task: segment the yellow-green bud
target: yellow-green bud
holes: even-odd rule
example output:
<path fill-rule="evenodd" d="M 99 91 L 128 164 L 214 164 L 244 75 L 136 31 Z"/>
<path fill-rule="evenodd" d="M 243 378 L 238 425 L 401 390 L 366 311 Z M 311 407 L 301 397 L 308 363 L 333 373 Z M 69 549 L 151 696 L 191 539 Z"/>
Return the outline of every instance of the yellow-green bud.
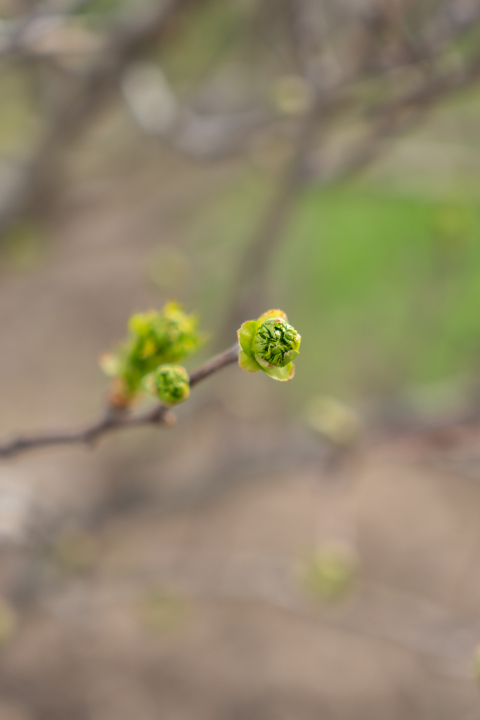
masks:
<path fill-rule="evenodd" d="M 169 302 L 158 312 L 154 310 L 135 314 L 129 319 L 129 339 L 113 353 L 104 354 L 101 359 L 101 367 L 108 376 L 121 379 L 125 397 L 131 402 L 140 390 L 146 376 L 151 373 L 160 365 L 180 362 L 198 349 L 204 339 L 197 329 L 197 318 L 193 315 L 187 315 L 176 302 Z"/>
<path fill-rule="evenodd" d="M 176 365 L 160 365 L 151 375 L 151 379 L 149 385 L 154 394 L 166 405 L 175 405 L 185 401 L 189 396 L 190 392 L 188 372 L 182 366 Z"/>

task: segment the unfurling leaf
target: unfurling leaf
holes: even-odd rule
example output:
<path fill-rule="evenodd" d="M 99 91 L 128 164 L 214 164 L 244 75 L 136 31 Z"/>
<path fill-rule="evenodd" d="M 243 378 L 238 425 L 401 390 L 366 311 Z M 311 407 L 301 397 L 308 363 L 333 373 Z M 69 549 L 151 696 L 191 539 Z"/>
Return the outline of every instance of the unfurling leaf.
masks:
<path fill-rule="evenodd" d="M 195 352 L 201 345 L 204 339 L 197 329 L 198 321 L 196 315 L 187 315 L 176 302 L 168 302 L 161 311 L 152 310 L 144 313 L 134 314 L 129 321 L 129 339 L 117 351 L 103 355 L 100 362 L 103 371 L 115 379 L 116 396 L 120 393 L 122 406 L 128 405 L 142 388 L 143 379 L 161 365 L 178 362 Z"/>

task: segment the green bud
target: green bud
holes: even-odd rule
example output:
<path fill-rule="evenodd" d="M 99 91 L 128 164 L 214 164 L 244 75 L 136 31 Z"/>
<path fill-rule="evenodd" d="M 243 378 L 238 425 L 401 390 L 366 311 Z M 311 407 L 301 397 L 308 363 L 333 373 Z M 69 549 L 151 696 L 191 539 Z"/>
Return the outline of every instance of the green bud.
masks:
<path fill-rule="evenodd" d="M 331 602 L 338 601 L 346 597 L 352 589 L 359 570 L 358 559 L 354 548 L 347 544 L 330 541 L 319 548 L 304 561 L 300 577 L 302 584 L 311 596 L 317 599 Z"/>
<path fill-rule="evenodd" d="M 167 363 L 177 363 L 197 350 L 204 339 L 197 329 L 198 322 L 196 316 L 186 314 L 178 303 L 168 302 L 160 312 L 154 310 L 135 314 L 129 319 L 129 340 L 115 352 L 102 356 L 101 367 L 109 375 L 121 380 L 125 395 L 131 401 L 141 388 L 143 379 L 160 365 Z"/>
<path fill-rule="evenodd" d="M 175 405 L 185 401 L 189 396 L 190 392 L 189 381 L 189 376 L 186 370 L 182 366 L 174 365 L 162 365 L 144 379 L 144 387 L 149 391 L 156 395 L 165 405 Z"/>
<path fill-rule="evenodd" d="M 244 322 L 238 332 L 238 336 L 241 349 L 239 356 L 240 367 L 249 372 L 254 372 L 261 370 L 274 379 L 286 382 L 294 376 L 294 367 L 292 362 L 299 354 L 301 336 L 287 321 L 287 316 L 281 310 L 270 310 L 255 320 Z"/>
<path fill-rule="evenodd" d="M 262 360 L 273 366 L 279 367 L 283 367 L 297 357 L 299 353 L 300 337 L 293 327 L 283 320 L 276 320 L 272 319 L 261 324 L 258 328 L 254 336 L 251 349 L 258 362 Z"/>

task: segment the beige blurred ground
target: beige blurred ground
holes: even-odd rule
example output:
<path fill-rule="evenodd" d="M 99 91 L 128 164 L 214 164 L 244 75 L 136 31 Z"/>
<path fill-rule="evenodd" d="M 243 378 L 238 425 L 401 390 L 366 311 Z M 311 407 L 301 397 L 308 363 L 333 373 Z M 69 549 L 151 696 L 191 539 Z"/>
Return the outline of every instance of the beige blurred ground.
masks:
<path fill-rule="evenodd" d="M 75 448 L 45 451 L 2 462 L 0 472 L 1 591 L 8 605 L 0 611 L 0 720 L 91 720 L 377 720 L 472 720 L 480 716 L 480 702 L 471 671 L 472 650 L 480 640 L 480 576 L 478 572 L 480 486 L 472 470 L 478 448 L 472 442 L 467 460 L 440 467 L 394 445 L 364 453 L 339 476 L 328 477 L 320 470 L 324 451 L 297 418 L 289 419 L 267 378 L 247 378 L 231 367 L 210 381 L 213 397 L 202 387 L 172 430 L 139 430 L 107 439 L 94 452 Z M 235 165 L 224 164 L 208 169 L 188 165 L 157 145 L 131 137 L 118 168 L 97 169 L 94 143 L 90 155 L 80 153 L 84 173 L 56 210 L 49 248 L 33 268 L 21 269 L 5 264 L 1 285 L 0 424 L 3 433 L 88 420 L 98 411 L 105 385 L 95 362 L 99 353 L 122 335 L 126 317 L 134 310 L 161 304 L 165 296 L 148 283 L 145 262 L 161 243 L 174 246 L 191 211 L 235 177 Z M 356 545 L 361 567 L 356 587 L 344 601 L 332 607 L 308 596 L 299 579 L 299 566 L 320 542 L 334 538 Z M 96 139 L 108 155 L 108 129 Z"/>

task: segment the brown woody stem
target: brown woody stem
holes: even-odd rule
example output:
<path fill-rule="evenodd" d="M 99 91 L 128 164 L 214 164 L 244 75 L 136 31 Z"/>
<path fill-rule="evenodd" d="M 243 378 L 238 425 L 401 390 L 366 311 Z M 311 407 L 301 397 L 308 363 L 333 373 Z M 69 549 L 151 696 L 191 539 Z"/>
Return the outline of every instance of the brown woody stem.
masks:
<path fill-rule="evenodd" d="M 112 431 L 150 425 L 169 424 L 169 420 L 172 416 L 170 409 L 161 404 L 157 405 L 142 412 L 136 413 L 120 411 L 112 407 L 108 407 L 103 418 L 82 428 L 64 431 L 51 431 L 17 437 L 0 445 L 0 457 L 8 457 L 34 448 L 58 445 L 81 444 L 92 445 L 104 435 Z M 223 368 L 235 362 L 238 358 L 239 347 L 236 343 L 234 346 L 209 360 L 190 374 L 190 386 L 193 387 Z"/>

